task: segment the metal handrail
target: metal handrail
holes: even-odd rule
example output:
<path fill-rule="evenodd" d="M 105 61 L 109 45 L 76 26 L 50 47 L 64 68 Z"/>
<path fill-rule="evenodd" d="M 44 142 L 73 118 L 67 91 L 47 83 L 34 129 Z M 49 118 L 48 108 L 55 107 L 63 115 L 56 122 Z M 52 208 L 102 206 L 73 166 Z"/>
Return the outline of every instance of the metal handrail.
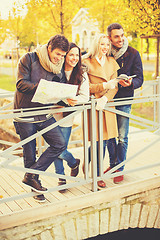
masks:
<path fill-rule="evenodd" d="M 152 145 L 150 144 L 146 147 L 122 163 L 113 168 L 105 174 L 103 174 L 103 143 L 102 111 L 99 111 L 99 130 L 100 134 L 99 138 L 100 154 L 100 175 L 101 176 L 97 177 L 97 170 L 96 147 L 96 136 L 95 125 L 96 117 L 95 119 L 96 109 L 96 99 L 93 97 L 91 97 L 91 101 L 85 104 L 73 107 L 62 108 L 58 109 L 53 106 L 36 108 L 20 109 L 15 110 L 11 109 L 8 110 L 0 109 L 0 119 L 11 119 L 16 117 L 20 117 L 38 115 L 53 113 L 58 112 L 67 112 L 72 111 L 72 113 L 64 118 L 35 134 L 18 143 L 14 144 L 8 144 L 12 146 L 7 149 L 1 152 L 0 151 L 0 156 L 6 160 L 0 163 L 0 168 L 14 169 L 18 171 L 35 173 L 40 174 L 46 176 L 57 177 L 55 178 L 63 177 L 60 174 L 44 172 L 36 170 L 24 168 L 16 166 L 10 166 L 10 163 L 17 159 L 17 156 L 13 155 L 14 151 L 18 148 L 23 146 L 22 145 L 38 137 L 40 137 L 46 132 L 73 117 L 80 113 L 84 114 L 83 115 L 83 145 L 84 151 L 85 171 L 85 175 L 84 179 L 78 177 L 74 177 L 63 175 L 64 179 L 69 179 L 75 182 L 61 186 L 51 188 L 47 191 L 56 191 L 62 189 L 76 186 L 84 184 L 92 181 L 92 190 L 97 192 L 97 181 L 100 179 L 106 179 L 121 175 L 121 172 L 117 173 L 112 173 L 116 170 L 150 147 Z M 119 111 L 113 108 L 113 106 L 131 104 L 149 102 L 160 103 L 160 94 L 157 94 L 149 96 L 136 96 L 131 98 L 120 99 L 113 100 L 113 101 L 106 104 L 105 110 L 128 117 L 137 121 L 146 128 L 153 129 L 158 133 L 160 128 L 160 121 L 153 121 Z M 91 112 L 91 165 L 92 175 L 89 179 L 88 168 L 89 170 L 88 161 L 88 123 L 87 112 L 89 109 Z M 17 196 L 4 199 L 0 199 L 0 203 L 18 199 L 21 197 L 31 196 L 31 193 L 27 194 L 23 194 L 17 198 Z M 159 162 L 154 164 L 145 166 L 134 170 L 123 171 L 123 174 L 140 170 L 148 168 L 159 165 Z M 157 85 L 160 90 L 160 78 L 158 78 L 153 85 Z M 155 141 L 152 143 L 155 144 Z"/>

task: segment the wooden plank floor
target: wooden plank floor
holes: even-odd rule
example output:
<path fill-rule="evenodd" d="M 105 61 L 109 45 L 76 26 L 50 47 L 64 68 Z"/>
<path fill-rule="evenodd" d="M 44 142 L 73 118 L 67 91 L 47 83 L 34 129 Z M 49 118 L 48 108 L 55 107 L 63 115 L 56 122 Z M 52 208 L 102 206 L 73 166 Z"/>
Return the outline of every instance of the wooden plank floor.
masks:
<path fill-rule="evenodd" d="M 130 134 L 129 139 L 128 158 L 129 158 L 136 154 L 131 161 L 126 164 L 125 170 L 129 170 L 135 168 L 159 162 L 160 163 L 160 140 L 159 142 L 160 136 L 147 132 L 143 132 L 145 133 Z M 91 184 L 87 183 L 82 186 L 73 187 L 68 189 L 65 193 L 61 193 L 57 191 L 45 194 L 47 201 L 43 203 L 39 203 L 35 201 L 32 197 L 28 197 L 21 199 L 0 204 L 0 216 L 37 207 L 41 205 L 47 205 L 51 203 L 55 203 L 76 197 L 76 196 L 83 197 L 84 194 L 91 193 Z M 0 195 L 4 198 L 30 192 L 29 188 L 22 183 L 24 172 L 0 168 Z M 155 176 L 160 175 L 160 164 L 159 166 L 153 168 L 126 174 L 124 180 L 120 185 L 124 184 L 142 179 L 149 178 Z M 52 187 L 57 186 L 58 179 L 51 177 L 41 176 L 43 186 L 48 187 L 48 188 Z M 79 177 L 83 178 L 82 168 L 83 158 L 83 148 L 78 148 L 70 149 L 76 158 L 80 158 L 81 160 Z M 113 178 L 105 180 L 107 188 L 114 188 L 116 186 L 113 182 Z M 12 163 L 15 166 L 23 166 L 23 160 L 19 159 Z M 104 169 L 108 168 L 108 153 L 106 153 L 104 164 Z M 64 161 L 66 175 L 70 175 L 70 170 Z M 54 165 L 53 163 L 47 171 L 54 172 Z M 144 153 L 141 149 L 145 149 Z M 152 145 L 153 141 L 156 143 Z M 104 189 L 100 191 L 106 191 Z"/>

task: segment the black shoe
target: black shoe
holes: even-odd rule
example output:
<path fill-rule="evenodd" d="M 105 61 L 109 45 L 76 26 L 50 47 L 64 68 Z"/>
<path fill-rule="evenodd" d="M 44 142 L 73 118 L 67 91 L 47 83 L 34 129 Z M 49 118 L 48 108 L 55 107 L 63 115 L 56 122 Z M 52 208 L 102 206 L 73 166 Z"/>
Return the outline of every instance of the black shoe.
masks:
<path fill-rule="evenodd" d="M 45 202 L 46 200 L 45 196 L 42 194 L 41 195 L 37 195 L 33 196 L 34 200 L 38 202 Z M 31 191 L 35 193 L 37 192 L 33 190 L 32 190 Z"/>
<path fill-rule="evenodd" d="M 78 175 L 79 171 L 80 159 L 76 159 L 76 163 L 75 167 L 71 168 L 71 174 L 70 175 L 74 177 L 76 177 Z"/>
<path fill-rule="evenodd" d="M 63 179 L 59 178 L 58 186 L 59 185 L 60 186 L 66 184 L 66 179 Z M 67 191 L 67 189 L 62 189 L 58 191 L 61 193 L 63 193 Z"/>
<path fill-rule="evenodd" d="M 22 181 L 23 183 L 31 187 L 31 189 L 35 190 L 37 192 L 42 193 L 47 191 L 47 188 L 43 187 L 42 186 L 40 180 L 38 180 L 39 175 L 28 173 L 26 173 L 23 180 Z"/>

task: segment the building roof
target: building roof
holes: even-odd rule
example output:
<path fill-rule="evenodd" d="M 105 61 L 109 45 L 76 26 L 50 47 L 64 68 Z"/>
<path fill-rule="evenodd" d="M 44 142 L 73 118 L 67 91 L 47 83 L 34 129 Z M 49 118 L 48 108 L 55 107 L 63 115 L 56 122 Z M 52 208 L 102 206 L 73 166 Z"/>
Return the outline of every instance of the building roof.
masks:
<path fill-rule="evenodd" d="M 88 8 L 81 8 L 72 20 L 72 24 L 77 22 L 78 20 L 79 22 L 79 19 L 85 16 L 85 17 L 89 19 L 88 12 Z"/>

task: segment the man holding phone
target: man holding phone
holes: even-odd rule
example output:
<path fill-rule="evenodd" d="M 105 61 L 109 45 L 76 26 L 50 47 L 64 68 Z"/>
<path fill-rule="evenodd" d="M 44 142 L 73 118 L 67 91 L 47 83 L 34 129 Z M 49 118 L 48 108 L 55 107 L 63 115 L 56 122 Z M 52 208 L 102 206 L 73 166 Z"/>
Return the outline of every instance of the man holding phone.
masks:
<path fill-rule="evenodd" d="M 121 68 L 118 71 L 118 76 L 119 80 L 118 87 L 118 91 L 115 98 L 126 98 L 134 96 L 134 90 L 142 86 L 143 82 L 143 70 L 141 58 L 139 52 L 135 49 L 128 45 L 128 40 L 124 35 L 124 31 L 122 26 L 118 23 L 114 23 L 109 25 L 107 29 L 109 38 L 111 42 L 112 46 L 111 52 L 113 56 Z M 128 145 L 129 119 L 121 115 L 117 114 L 118 131 L 119 137 L 118 135 L 117 152 L 117 162 L 115 163 L 112 162 L 111 159 L 115 159 L 112 152 L 112 144 L 117 140 L 114 138 L 109 140 L 107 145 L 110 157 L 110 167 L 103 173 L 105 173 L 118 164 L 126 160 L 126 157 Z M 131 110 L 131 104 L 125 105 L 116 106 L 116 109 L 124 112 L 129 114 Z M 123 181 L 124 177 L 123 175 L 114 177 L 114 183 L 119 183 Z M 117 170 L 118 171 L 123 171 L 124 165 Z"/>

